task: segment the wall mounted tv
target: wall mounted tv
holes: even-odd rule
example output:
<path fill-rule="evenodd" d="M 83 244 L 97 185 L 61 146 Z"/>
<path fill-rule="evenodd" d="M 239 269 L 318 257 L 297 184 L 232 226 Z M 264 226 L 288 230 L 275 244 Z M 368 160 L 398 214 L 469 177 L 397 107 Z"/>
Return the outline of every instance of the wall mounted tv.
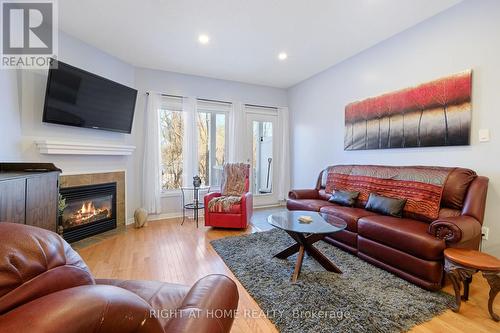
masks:
<path fill-rule="evenodd" d="M 131 133 L 133 119 L 137 95 L 137 90 L 61 62 L 53 60 L 57 66 L 49 69 L 43 116 L 43 122 L 127 133 Z"/>

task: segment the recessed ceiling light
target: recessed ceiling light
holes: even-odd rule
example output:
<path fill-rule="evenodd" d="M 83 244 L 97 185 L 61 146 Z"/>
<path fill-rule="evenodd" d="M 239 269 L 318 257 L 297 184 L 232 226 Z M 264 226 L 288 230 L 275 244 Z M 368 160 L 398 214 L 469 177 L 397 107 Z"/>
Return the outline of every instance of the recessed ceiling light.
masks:
<path fill-rule="evenodd" d="M 210 37 L 208 35 L 204 34 L 200 34 L 198 37 L 199 44 L 200 43 L 204 45 L 208 44 L 210 41 Z"/>
<path fill-rule="evenodd" d="M 279 52 L 278 59 L 282 61 L 287 59 L 288 57 L 287 53 L 283 52 L 281 52 L 280 54 Z"/>

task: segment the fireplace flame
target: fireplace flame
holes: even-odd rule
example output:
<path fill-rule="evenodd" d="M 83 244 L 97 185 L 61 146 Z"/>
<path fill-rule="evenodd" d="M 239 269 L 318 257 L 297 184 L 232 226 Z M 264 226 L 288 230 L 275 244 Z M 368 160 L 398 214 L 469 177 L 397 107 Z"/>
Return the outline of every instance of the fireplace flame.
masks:
<path fill-rule="evenodd" d="M 96 210 L 94 205 L 92 201 L 88 202 L 84 202 L 81 207 L 80 212 L 82 214 L 89 215 L 94 215 L 96 214 Z"/>
<path fill-rule="evenodd" d="M 109 202 L 103 201 L 103 199 L 98 199 L 96 200 L 88 200 L 81 203 L 75 204 L 74 206 L 70 205 L 65 208 L 65 212 L 63 214 L 63 223 L 67 229 L 67 227 L 71 227 L 102 220 L 108 218 L 112 218 L 111 198 Z"/>

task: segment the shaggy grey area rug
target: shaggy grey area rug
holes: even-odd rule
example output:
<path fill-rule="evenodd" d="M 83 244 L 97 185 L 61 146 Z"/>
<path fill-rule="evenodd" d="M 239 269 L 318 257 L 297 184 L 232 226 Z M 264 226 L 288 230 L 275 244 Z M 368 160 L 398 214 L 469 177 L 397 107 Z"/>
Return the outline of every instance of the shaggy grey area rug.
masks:
<path fill-rule="evenodd" d="M 443 292 L 429 292 L 395 276 L 333 246 L 319 241 L 315 246 L 342 270 L 344 274 L 337 274 L 325 271 L 313 258 L 305 257 L 298 283 L 292 285 L 290 278 L 296 259 L 296 255 L 290 257 L 286 260 L 276 259 L 274 255 L 295 242 L 283 231 L 275 229 L 270 231 L 235 237 L 230 237 L 212 241 L 213 247 L 250 294 L 258 303 L 263 311 L 281 332 L 399 332 L 406 331 L 418 324 L 429 320 L 446 310 L 453 302 L 453 296 Z M 262 314 L 240 313 L 240 315 L 253 316 Z"/>

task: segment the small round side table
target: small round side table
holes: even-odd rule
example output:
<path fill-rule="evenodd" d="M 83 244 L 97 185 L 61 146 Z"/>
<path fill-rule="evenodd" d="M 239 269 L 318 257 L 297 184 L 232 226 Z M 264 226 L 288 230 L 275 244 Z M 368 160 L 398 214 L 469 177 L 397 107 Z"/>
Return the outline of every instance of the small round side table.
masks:
<path fill-rule="evenodd" d="M 468 301 L 469 285 L 472 281 L 472 275 L 480 270 L 490 286 L 488 305 L 488 309 L 491 316 L 494 321 L 500 321 L 500 316 L 494 313 L 493 308 L 493 303 L 496 296 L 500 290 L 500 260 L 493 256 L 475 250 L 454 248 L 448 248 L 444 250 L 445 262 L 445 272 L 452 282 L 455 293 L 456 303 L 452 310 L 455 312 L 459 312 L 461 300 Z M 462 281 L 464 285 L 464 295 L 460 296 L 460 285 Z"/>
<path fill-rule="evenodd" d="M 204 209 L 203 199 L 201 202 L 199 196 L 201 192 L 210 192 L 210 187 L 208 186 L 192 187 L 194 186 L 187 186 L 185 187 L 181 187 L 182 199 L 183 219 L 181 224 L 182 226 L 186 218 L 186 210 L 193 210 L 193 218 L 196 222 L 196 226 L 198 229 L 199 211 Z M 191 191 L 193 192 L 193 201 L 189 203 L 186 203 L 186 193 Z"/>

